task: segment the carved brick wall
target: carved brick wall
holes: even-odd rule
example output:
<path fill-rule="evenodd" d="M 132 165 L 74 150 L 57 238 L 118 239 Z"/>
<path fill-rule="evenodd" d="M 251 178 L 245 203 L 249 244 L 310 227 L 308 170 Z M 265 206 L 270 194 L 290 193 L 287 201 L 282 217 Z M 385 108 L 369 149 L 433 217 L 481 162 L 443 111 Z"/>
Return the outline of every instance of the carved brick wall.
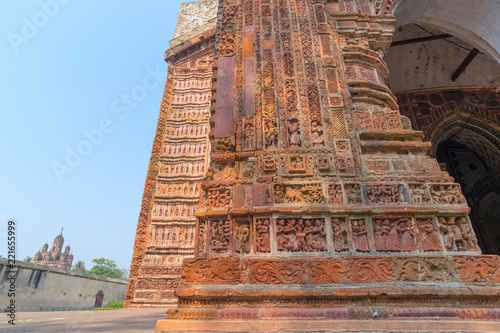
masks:
<path fill-rule="evenodd" d="M 213 40 L 207 39 L 203 45 L 190 43 L 198 52 L 193 56 L 192 51 L 179 56 L 176 52 L 169 59 L 169 74 L 151 160 L 135 245 L 130 282 L 128 286 L 126 301 L 126 307 L 156 306 L 165 306 L 176 302 L 174 291 L 179 284 L 180 270 L 183 259 L 194 256 L 196 214 L 200 195 L 200 184 L 208 169 L 209 141 L 209 114 L 212 80 Z"/>
<path fill-rule="evenodd" d="M 400 282 L 433 282 L 475 283 L 482 258 L 490 269 L 498 263 L 498 257 L 482 257 L 468 215 L 469 209 L 459 186 L 427 153 L 431 145 L 423 140 L 424 134 L 408 127 L 401 116 L 396 98 L 387 85 L 389 74 L 383 59 L 394 33 L 395 18 L 384 14 L 389 2 L 362 0 L 220 0 L 215 35 L 215 54 L 210 113 L 209 150 L 205 177 L 199 181 L 199 201 L 171 202 L 159 199 L 154 201 L 150 244 L 165 242 L 176 229 L 162 229 L 172 211 L 177 222 L 196 209 L 195 259 L 186 259 L 182 266 L 178 308 L 170 312 L 171 318 L 184 319 L 217 318 L 246 319 L 259 317 L 249 307 L 270 306 L 278 296 L 283 307 L 290 303 L 303 309 L 309 305 L 330 306 L 320 293 L 307 295 L 301 288 L 309 285 L 384 284 L 384 292 L 369 294 L 366 287 L 353 288 L 342 295 L 366 297 L 395 294 L 405 297 Z M 199 168 L 195 161 L 159 158 L 159 177 L 165 182 L 171 174 L 179 176 L 177 186 L 191 183 L 190 173 Z M 161 148 L 173 154 L 202 154 L 200 147 L 187 140 L 175 140 Z M 195 57 L 188 49 L 197 45 L 191 41 L 166 53 L 172 59 Z M 494 285 L 498 279 L 497 269 L 485 270 L 489 272 L 482 283 Z M 294 289 L 257 289 L 258 285 L 304 285 Z M 180 91 L 171 99 L 177 103 L 194 98 Z M 246 308 L 233 316 L 224 311 L 240 305 Z M 425 306 L 440 302 L 435 292 L 430 299 L 422 301 Z M 154 282 L 162 288 L 174 286 L 166 280 Z M 286 308 L 278 317 L 295 316 Z M 196 133 L 196 129 L 179 129 L 179 133 Z M 192 229 L 185 229 L 184 238 L 191 239 Z M 385 299 L 379 302 L 395 305 L 398 301 Z M 488 301 L 483 304 L 496 305 L 498 300 Z M 344 299 L 335 305 L 351 303 Z M 337 301 L 331 293 L 331 303 Z M 469 293 L 465 287 L 459 292 Z"/>

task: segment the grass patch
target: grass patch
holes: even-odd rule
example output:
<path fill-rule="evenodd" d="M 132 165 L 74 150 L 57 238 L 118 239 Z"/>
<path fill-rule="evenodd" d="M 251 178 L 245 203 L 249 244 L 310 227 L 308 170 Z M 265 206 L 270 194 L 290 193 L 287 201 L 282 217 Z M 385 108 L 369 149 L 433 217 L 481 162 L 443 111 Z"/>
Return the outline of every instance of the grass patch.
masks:
<path fill-rule="evenodd" d="M 117 301 L 110 302 L 106 308 L 94 308 L 92 309 L 98 311 L 109 310 L 116 310 L 123 309 L 124 305 L 124 301 L 122 300 L 123 301 L 115 300 Z"/>

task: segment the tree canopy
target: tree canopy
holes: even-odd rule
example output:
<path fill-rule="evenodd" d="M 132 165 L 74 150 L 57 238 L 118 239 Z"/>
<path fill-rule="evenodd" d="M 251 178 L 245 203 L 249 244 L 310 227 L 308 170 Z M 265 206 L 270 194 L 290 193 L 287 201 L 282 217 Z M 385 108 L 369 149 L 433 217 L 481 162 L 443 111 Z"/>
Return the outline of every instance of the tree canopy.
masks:
<path fill-rule="evenodd" d="M 85 263 L 84 262 L 80 260 L 81 261 L 76 262 L 73 266 L 72 270 L 77 271 L 82 271 L 86 272 L 85 265 Z"/>
<path fill-rule="evenodd" d="M 90 275 L 91 274 L 102 276 L 119 279 L 126 279 L 126 270 L 118 268 L 116 264 L 113 260 L 102 258 L 92 259 L 92 263 L 95 265 L 91 269 L 87 271 Z"/>

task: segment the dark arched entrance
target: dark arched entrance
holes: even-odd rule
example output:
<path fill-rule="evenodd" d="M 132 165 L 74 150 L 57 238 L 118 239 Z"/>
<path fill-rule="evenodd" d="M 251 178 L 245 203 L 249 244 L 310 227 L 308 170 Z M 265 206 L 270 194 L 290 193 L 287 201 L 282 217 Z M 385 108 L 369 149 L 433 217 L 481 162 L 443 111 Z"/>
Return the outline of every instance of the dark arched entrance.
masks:
<path fill-rule="evenodd" d="M 477 152 L 464 144 L 451 139 L 447 139 L 438 143 L 437 152 L 437 158 L 439 162 L 446 166 L 447 170 L 456 181 L 461 184 L 463 192 L 471 209 L 470 217 L 478 239 L 480 246 L 484 254 L 500 254 L 500 183 L 499 170 L 493 165 L 484 159 L 484 151 Z"/>

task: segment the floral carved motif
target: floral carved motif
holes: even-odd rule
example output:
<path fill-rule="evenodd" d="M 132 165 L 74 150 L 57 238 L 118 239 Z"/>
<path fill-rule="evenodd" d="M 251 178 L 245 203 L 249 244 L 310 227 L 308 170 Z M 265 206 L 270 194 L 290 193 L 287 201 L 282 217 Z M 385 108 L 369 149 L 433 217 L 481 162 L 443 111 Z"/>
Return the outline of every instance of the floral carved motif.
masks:
<path fill-rule="evenodd" d="M 416 231 L 413 222 L 411 218 L 378 218 L 373 220 L 374 231 L 375 247 L 377 251 L 399 252 L 416 251 L 416 236 L 415 238 Z"/>
<path fill-rule="evenodd" d="M 240 282 L 239 259 L 225 258 L 212 258 L 207 260 L 203 259 L 185 259 L 182 268 L 181 276 L 183 284 L 194 284 L 192 285 L 201 284 L 236 284 Z"/>
<path fill-rule="evenodd" d="M 454 276 L 453 269 L 449 260 L 447 257 L 430 257 L 426 258 L 415 257 L 411 258 L 396 258 L 396 264 L 398 268 L 398 274 L 399 280 L 406 282 L 434 282 L 453 281 L 457 279 Z"/>
<path fill-rule="evenodd" d="M 272 172 L 276 171 L 277 167 L 276 166 L 276 161 L 274 158 L 270 158 L 260 157 L 259 160 L 259 166 L 261 170 L 263 173 Z"/>
<path fill-rule="evenodd" d="M 487 283 L 491 284 L 496 283 L 496 284 L 500 283 L 500 258 L 497 256 L 484 256 L 454 257 L 455 264 L 462 281 L 468 283 L 479 283 L 483 284 Z"/>
<path fill-rule="evenodd" d="M 343 282 L 345 273 L 344 266 L 341 260 L 319 259 L 310 261 L 307 266 L 308 280 L 317 285 L 324 284 L 339 284 Z"/>
<path fill-rule="evenodd" d="M 276 222 L 277 241 L 278 251 L 285 252 L 319 252 L 326 251 L 326 235 L 324 219 L 279 218 Z"/>
<path fill-rule="evenodd" d="M 249 279 L 250 283 L 261 284 L 304 284 L 305 282 L 306 261 L 302 260 L 253 260 L 250 262 Z"/>
<path fill-rule="evenodd" d="M 349 282 L 356 283 L 390 282 L 394 282 L 396 279 L 396 275 L 393 263 L 392 258 L 371 257 L 369 258 L 350 258 L 345 260 L 347 271 L 347 275 Z"/>

